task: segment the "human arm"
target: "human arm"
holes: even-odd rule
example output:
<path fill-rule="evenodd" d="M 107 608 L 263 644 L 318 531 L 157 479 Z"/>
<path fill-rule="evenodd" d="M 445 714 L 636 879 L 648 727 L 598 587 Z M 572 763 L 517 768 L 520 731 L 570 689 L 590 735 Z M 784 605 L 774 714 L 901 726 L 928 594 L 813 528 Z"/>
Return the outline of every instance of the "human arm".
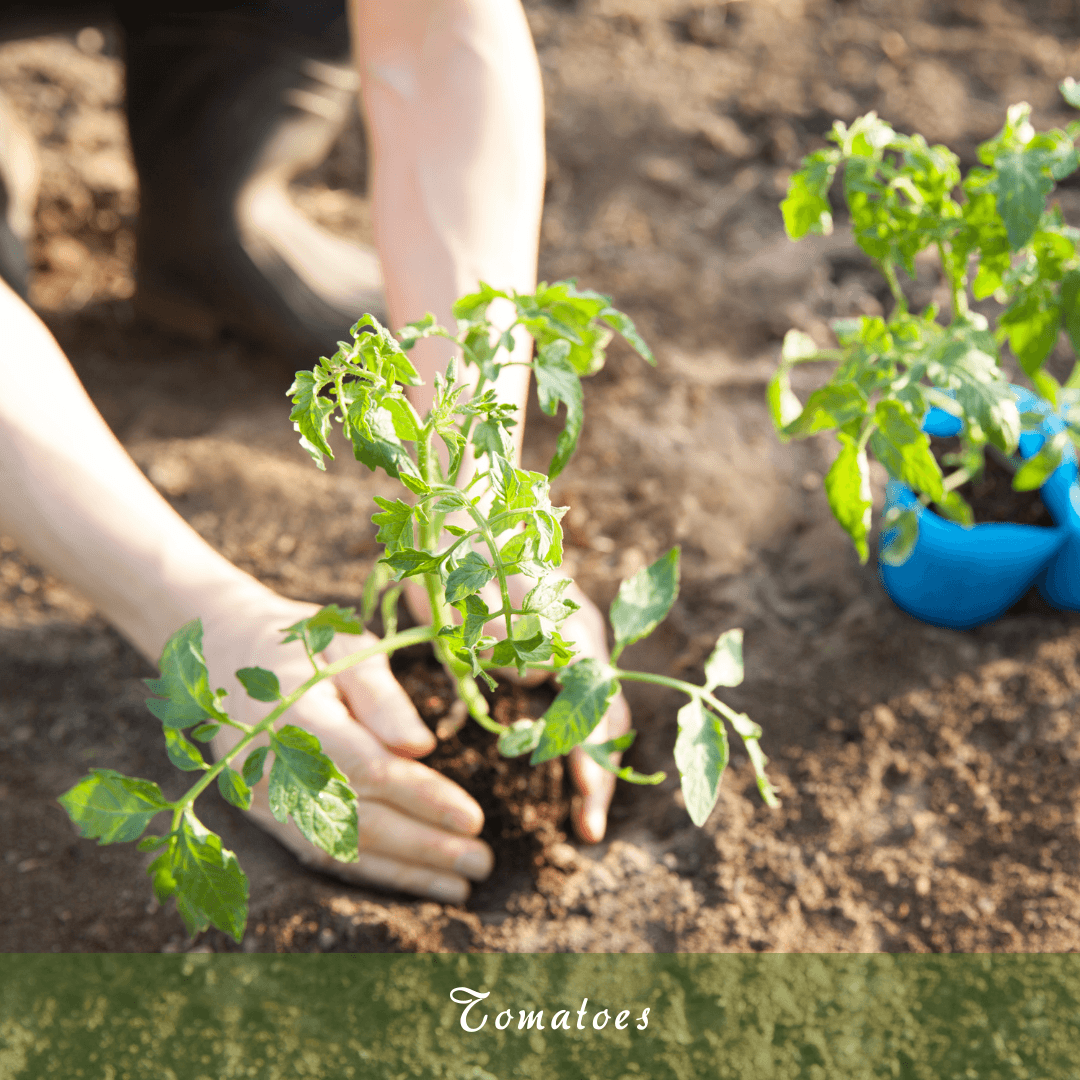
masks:
<path fill-rule="evenodd" d="M 543 98 L 539 66 L 523 10 L 509 0 L 352 0 L 351 11 L 364 108 L 371 138 L 373 215 L 392 326 L 400 326 L 431 311 L 443 326 L 454 327 L 452 309 L 455 299 L 485 281 L 498 288 L 530 293 L 535 287 L 544 176 Z M 575 804 L 575 829 L 584 840 L 602 839 L 614 778 L 579 750 L 569 764 L 580 795 Z M 425 383 L 412 394 L 422 416 L 430 405 L 434 374 L 444 370 L 454 350 L 444 339 L 432 338 L 418 342 L 410 355 Z M 587 656 L 607 659 L 603 618 L 582 594 L 576 595 L 583 608 L 561 630 Z M 502 399 L 517 405 L 523 422 L 530 368 L 515 365 L 504 370 L 497 387 Z M 630 722 L 628 706 L 620 694 L 593 736 L 600 741 L 626 731 Z M 531 354 L 532 340 L 519 332 L 512 360 L 525 364 Z M 493 305 L 492 320 L 513 318 L 508 304 L 501 312 Z M 511 429 L 520 455 L 524 423 Z M 522 597 L 529 586 L 517 582 Z"/>
<path fill-rule="evenodd" d="M 232 673 L 244 666 L 264 666 L 278 672 L 286 692 L 311 674 L 307 659 L 298 645 L 279 647 L 279 629 L 313 613 L 316 608 L 280 597 L 219 555 L 162 499 L 107 428 L 50 332 L 9 287 L 0 283 L 0 525 L 29 556 L 78 589 L 152 663 L 172 633 L 197 615 L 203 619 L 205 649 L 214 685 L 230 690 L 229 705 L 241 722 L 253 723 L 265 711 L 245 695 Z M 364 664 L 307 694 L 287 718 L 313 732 L 346 772 L 360 796 L 361 863 L 332 864 L 289 827 L 279 826 L 266 809 L 265 779 L 257 790 L 254 817 L 305 860 L 351 880 L 373 882 L 446 900 L 464 900 L 469 878 L 483 878 L 491 865 L 490 849 L 474 838 L 482 826 L 482 811 L 472 798 L 445 778 L 409 758 L 430 751 L 434 740 L 383 660 Z M 360 647 L 356 638 L 338 636 L 325 655 L 333 661 Z"/>

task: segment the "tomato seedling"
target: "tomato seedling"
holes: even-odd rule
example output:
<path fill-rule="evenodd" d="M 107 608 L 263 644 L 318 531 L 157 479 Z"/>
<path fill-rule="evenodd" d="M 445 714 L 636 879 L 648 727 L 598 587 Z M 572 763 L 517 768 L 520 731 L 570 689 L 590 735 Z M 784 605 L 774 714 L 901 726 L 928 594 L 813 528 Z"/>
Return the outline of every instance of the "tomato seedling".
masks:
<path fill-rule="evenodd" d="M 972 511 L 957 489 L 981 473 L 987 444 L 1013 459 L 1022 433 L 1039 429 L 1043 415 L 1020 412 L 999 363 L 999 350 L 1006 341 L 1038 393 L 1065 416 L 1080 399 L 1080 363 L 1062 385 L 1043 366 L 1064 328 L 1075 351 L 1080 348 L 1080 231 L 1066 224 L 1059 206 L 1047 204 L 1056 183 L 1076 171 L 1080 158 L 1074 145 L 1080 124 L 1038 133 L 1030 122 L 1030 105 L 1011 105 L 1002 132 L 978 148 L 979 164 L 962 177 L 958 157 L 945 146 L 929 146 L 921 135 L 900 135 L 872 112 L 847 125 L 837 120 L 829 137 L 835 146 L 808 155 L 792 178 L 781 208 L 789 237 L 831 232 L 830 190 L 839 177 L 857 245 L 875 262 L 891 292 L 894 305 L 888 319 L 874 316 L 839 320 L 832 325 L 840 347 L 822 349 L 806 334 L 792 329 L 784 339 L 780 365 L 767 391 L 775 427 L 783 440 L 834 431 L 841 448 L 824 481 L 830 508 L 866 562 L 871 506 L 867 451 L 871 451 L 888 472 L 953 521 L 971 525 Z M 916 257 L 927 248 L 935 251 L 951 295 L 950 312 L 931 305 L 918 314 L 910 311 L 898 277 L 901 269 L 914 279 Z M 1061 463 L 1070 440 L 1080 444 L 1076 431 L 1071 424 L 1026 462 L 1016 461 L 1015 489 L 1039 488 Z M 945 459 L 954 470 L 946 476 L 932 453 L 921 423 L 933 405 L 963 420 L 962 451 Z M 881 555 L 885 563 L 905 562 L 918 536 L 918 511 L 893 507 L 884 519 L 890 535 Z M 803 404 L 790 389 L 791 367 L 819 360 L 836 364 L 832 377 Z M 992 327 L 984 315 L 969 308 L 968 289 L 977 301 L 993 297 L 1003 308 Z M 1069 104 L 1080 108 L 1080 86 L 1069 78 L 1060 87 Z"/>
<path fill-rule="evenodd" d="M 83 835 L 107 843 L 137 840 L 142 851 L 158 852 L 148 871 L 161 904 L 173 897 L 192 935 L 212 924 L 240 940 L 247 920 L 248 882 L 235 857 L 195 816 L 194 800 L 214 782 L 227 802 L 246 810 L 271 758 L 268 802 L 277 821 L 291 819 L 310 842 L 342 862 L 358 860 L 356 794 L 310 732 L 278 721 L 313 685 L 371 656 L 430 641 L 475 721 L 497 737 L 500 752 L 539 763 L 581 748 L 603 767 L 628 782 L 653 785 L 665 777 L 615 765 L 612 755 L 632 745 L 634 732 L 597 744 L 586 742 L 624 681 L 651 682 L 683 691 L 691 700 L 679 710 L 675 757 L 689 814 L 701 826 L 714 806 L 729 753 L 724 718 L 743 740 L 765 802 L 776 805 L 755 723 L 719 700 L 712 691 L 742 682 L 742 631 L 723 633 L 705 665 L 705 685 L 616 666 L 625 647 L 647 636 L 665 618 L 678 593 L 678 548 L 622 583 L 609 613 L 614 642 L 610 664 L 578 657 L 558 629 L 578 606 L 564 595 L 571 581 L 561 574 L 563 513 L 550 499 L 550 483 L 574 452 L 583 421 L 582 377 L 600 369 L 613 331 L 618 331 L 647 362 L 654 359 L 629 318 L 613 308 L 608 297 L 561 282 L 524 295 L 483 287 L 455 304 L 456 332 L 440 327 L 430 315 L 394 335 L 366 314 L 334 355 L 295 377 L 291 420 L 319 469 L 332 454 L 329 439 L 335 420 L 361 462 L 401 482 L 403 498 L 375 500 L 381 558 L 365 589 L 361 612 L 331 605 L 285 629 L 283 643 L 301 641 L 314 669 L 306 682 L 285 696 L 273 671 L 251 666 L 235 673 L 249 696 L 273 707 L 253 726 L 229 716 L 224 691 L 211 691 L 198 619 L 179 629 L 164 648 L 148 708 L 162 722 L 168 756 L 178 768 L 202 775 L 179 799 L 167 800 L 156 783 L 99 768 L 59 798 Z M 524 327 L 537 344 L 531 364 L 541 407 L 551 416 L 565 405 L 565 422 L 547 473 L 517 468 L 509 433 L 515 408 L 499 401 L 493 386 L 508 363 L 516 326 Z M 542 718 L 504 726 L 492 719 L 477 680 L 494 687 L 492 668 L 548 671 L 562 689 Z M 479 376 L 470 396 L 458 382 L 456 360 L 437 380 L 429 415 L 421 419 L 402 389 L 420 382 L 406 352 L 419 338 L 450 338 Z M 328 665 L 317 659 L 336 634 L 361 634 L 381 602 L 385 634 L 376 644 Z M 429 624 L 398 632 L 395 606 L 406 578 L 422 581 L 433 613 Z M 207 763 L 196 743 L 208 743 L 225 724 L 243 735 L 219 761 Z M 516 321 L 500 333 L 487 318 L 494 300 L 513 303 Z M 533 584 L 518 607 L 512 602 L 509 580 L 522 574 Z M 152 818 L 168 813 L 168 829 L 160 835 L 143 836 Z M 463 468 L 470 443 L 477 463 L 469 476 Z"/>

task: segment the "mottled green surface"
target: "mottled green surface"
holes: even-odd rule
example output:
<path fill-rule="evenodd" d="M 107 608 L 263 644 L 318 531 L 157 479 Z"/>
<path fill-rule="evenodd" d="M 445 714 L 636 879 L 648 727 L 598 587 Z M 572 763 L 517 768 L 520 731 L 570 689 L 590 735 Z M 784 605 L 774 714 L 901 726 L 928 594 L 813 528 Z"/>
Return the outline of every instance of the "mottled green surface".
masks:
<path fill-rule="evenodd" d="M 889 1077 L 919 1079 L 1080 1078 L 1080 959 L 1074 956 L 813 956 L 344 955 L 338 956 L 12 956 L 0 957 L 0 1080 L 32 1077 L 193 1080 L 239 1077 L 439 1077 L 486 1080 L 514 1077 L 589 1077 L 598 1080 L 705 1077 L 776 1080 Z M 450 991 L 459 985 L 492 992 L 468 1017 L 471 1024 L 490 1016 L 481 1032 L 463 1032 Z M 577 1011 L 587 996 L 586 1024 L 601 1009 L 631 1011 L 627 1030 L 576 1030 Z M 518 1030 L 519 1011 L 544 1008 L 545 1032 Z M 571 1031 L 551 1031 L 552 1015 L 559 1008 L 571 1009 Z M 497 1011 L 514 1009 L 513 1021 L 505 1031 L 493 1030 Z M 647 1030 L 637 1030 L 635 1020 L 646 1006 L 651 1009 Z"/>

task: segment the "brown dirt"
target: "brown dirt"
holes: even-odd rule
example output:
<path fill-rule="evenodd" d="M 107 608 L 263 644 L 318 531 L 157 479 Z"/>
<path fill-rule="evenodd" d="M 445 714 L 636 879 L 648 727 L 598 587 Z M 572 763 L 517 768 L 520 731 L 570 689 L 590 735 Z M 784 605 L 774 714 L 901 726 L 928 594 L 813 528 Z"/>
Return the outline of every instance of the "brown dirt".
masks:
<path fill-rule="evenodd" d="M 747 681 L 727 697 L 759 722 L 784 807 L 770 812 L 758 800 L 745 756 L 736 751 L 716 812 L 700 831 L 685 817 L 672 762 L 677 696 L 648 687 L 629 687 L 640 736 L 630 759 L 639 770 L 668 769 L 662 786 L 618 789 L 608 840 L 588 849 L 565 839 L 565 783 L 555 767 L 529 779 L 518 763 L 496 766 L 481 733 L 446 738 L 440 754 L 472 773 L 465 784 L 489 805 L 500 861 L 495 878 L 459 908 L 354 888 L 309 873 L 232 808 L 207 797 L 204 816 L 239 855 L 253 882 L 246 950 L 1069 950 L 1080 947 L 1080 722 L 1080 619 L 1033 606 L 969 633 L 919 625 L 888 604 L 871 565 L 860 568 L 820 491 L 830 452 L 825 442 L 779 446 L 762 401 L 783 332 L 794 325 L 827 342 L 829 318 L 881 310 L 885 298 L 845 231 L 792 248 L 783 237 L 776 205 L 790 171 L 832 122 L 873 108 L 897 125 L 955 145 L 969 165 L 1011 101 L 1030 100 L 1039 125 L 1064 122 L 1054 84 L 1080 72 L 1080 5 L 1070 0 L 1023 3 L 992 0 L 761 0 L 693 5 L 682 0 L 528 0 L 548 98 L 549 171 L 541 272 L 612 292 L 658 350 L 655 373 L 618 348 L 587 392 L 587 434 L 555 493 L 568 512 L 568 566 L 602 606 L 623 578 L 677 542 L 684 546 L 682 595 L 666 624 L 626 662 L 693 678 L 721 630 L 746 628 Z M 227 556 L 287 595 L 354 604 L 375 554 L 369 499 L 389 488 L 344 459 L 317 475 L 292 440 L 283 393 L 294 364 L 276 365 L 237 342 L 192 346 L 132 321 L 132 228 L 137 200 L 121 119 L 119 60 L 56 37 L 0 47 L 0 83 L 42 140 L 44 173 L 33 295 L 110 424 L 172 505 Z M 138 852 L 78 841 L 54 798 L 93 765 L 113 767 L 177 787 L 139 684 L 147 666 L 78 596 L 0 540 L 0 950 L 175 950 L 189 948 L 175 911 L 157 912 Z M 296 197 L 317 218 L 360 237 L 368 228 L 352 131 L 328 165 L 305 179 Z M 434 723 L 446 703 L 437 672 L 401 671 Z M 529 422 L 529 461 L 542 462 L 555 433 L 539 412 Z M 940 275 L 929 260 L 910 289 L 919 305 L 942 293 Z M 1080 222 L 1080 189 L 1068 185 L 1059 196 L 1068 218 Z M 231 948 L 220 934 L 207 934 L 196 948 Z M 800 370 L 803 392 L 822 374 Z"/>

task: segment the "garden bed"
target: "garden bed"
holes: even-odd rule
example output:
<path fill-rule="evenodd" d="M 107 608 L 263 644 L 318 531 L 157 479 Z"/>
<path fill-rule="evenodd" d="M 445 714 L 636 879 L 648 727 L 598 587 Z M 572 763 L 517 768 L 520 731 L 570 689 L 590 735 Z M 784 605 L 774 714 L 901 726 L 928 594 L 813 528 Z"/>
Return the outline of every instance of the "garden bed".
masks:
<path fill-rule="evenodd" d="M 655 374 L 615 348 L 608 368 L 589 385 L 582 449 L 556 485 L 555 500 L 567 505 L 567 562 L 586 590 L 605 606 L 622 578 L 679 542 L 684 548 L 682 594 L 666 625 L 627 654 L 627 663 L 693 679 L 722 629 L 746 628 L 747 681 L 725 697 L 760 723 L 783 808 L 766 810 L 738 750 L 706 828 L 694 829 L 682 808 L 671 754 L 679 696 L 656 688 L 626 687 L 641 735 L 629 758 L 638 770 L 670 772 L 658 788 L 618 787 L 606 842 L 585 848 L 568 837 L 566 778 L 492 758 L 489 736 L 473 728 L 442 740 L 437 752 L 488 810 L 498 869 L 463 907 L 351 887 L 307 872 L 233 808 L 208 797 L 206 820 L 240 856 L 253 884 L 246 950 L 1068 950 L 1080 947 L 1080 722 L 1080 620 L 1032 603 L 991 625 L 962 634 L 920 625 L 894 609 L 829 514 L 820 484 L 829 462 L 818 443 L 779 447 L 763 401 L 782 335 L 791 325 L 825 336 L 830 318 L 881 311 L 873 276 L 844 233 L 792 249 L 776 208 L 789 172 L 834 119 L 875 109 L 899 127 L 947 141 L 973 162 L 975 144 L 998 129 L 1006 104 L 1027 97 L 1040 127 L 1063 122 L 1054 85 L 1080 69 L 1077 4 L 756 2 L 719 5 L 531 2 L 526 4 L 541 53 L 549 110 L 548 185 L 541 272 L 611 292 L 659 353 Z M 235 342 L 191 345 L 132 321 L 131 235 L 136 199 L 121 131 L 119 60 L 55 40 L 0 46 L 0 85 L 31 121 L 46 150 L 33 294 L 104 415 L 160 490 L 209 542 L 282 593 L 322 602 L 355 603 L 375 552 L 370 499 L 385 489 L 344 455 L 322 476 L 295 444 L 284 394 L 293 370 L 313 359 L 273 362 Z M 91 767 L 109 767 L 175 785 L 140 679 L 153 672 L 82 600 L 0 540 L 0 951 L 188 949 L 176 912 L 156 912 L 140 853 L 78 840 L 55 798 Z M 362 236 L 367 228 L 362 196 L 326 188 L 361 183 L 341 151 L 297 195 L 314 216 Z M 447 703 L 439 670 L 408 656 L 401 677 L 436 728 Z M 528 423 L 527 463 L 549 458 L 556 430 L 536 408 Z M 924 304 L 942 285 L 930 261 L 912 287 Z M 1059 193 L 1068 219 L 1080 223 L 1075 187 Z M 226 405 L 207 401 L 202 386 L 213 379 Z M 215 932 L 195 947 L 236 948 Z M 516 690 L 517 708 L 539 705 Z"/>

